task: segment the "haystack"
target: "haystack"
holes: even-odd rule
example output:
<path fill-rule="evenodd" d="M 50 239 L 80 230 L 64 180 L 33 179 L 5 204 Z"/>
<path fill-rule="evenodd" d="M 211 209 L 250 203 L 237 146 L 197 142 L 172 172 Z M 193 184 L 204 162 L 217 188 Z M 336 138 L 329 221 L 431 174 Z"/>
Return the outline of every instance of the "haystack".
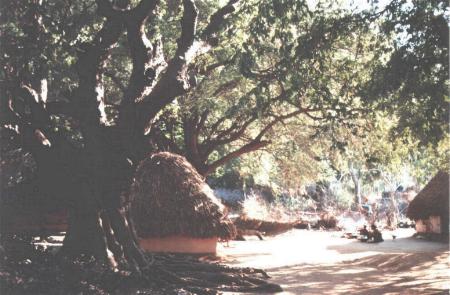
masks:
<path fill-rule="evenodd" d="M 215 251 L 218 239 L 227 240 L 233 238 L 236 233 L 235 226 L 227 219 L 224 207 L 214 195 L 212 191 L 195 169 L 184 157 L 166 152 L 161 152 L 145 158 L 139 165 L 131 189 L 131 195 L 132 201 L 131 212 L 142 247 L 147 250 L 157 252 L 161 251 L 168 252 L 195 252 L 210 253 Z"/>
<path fill-rule="evenodd" d="M 440 170 L 419 193 L 409 205 L 407 215 L 410 219 L 414 219 L 416 222 L 416 230 L 420 233 L 431 233 L 444 234 L 448 235 L 449 229 L 449 173 Z"/>

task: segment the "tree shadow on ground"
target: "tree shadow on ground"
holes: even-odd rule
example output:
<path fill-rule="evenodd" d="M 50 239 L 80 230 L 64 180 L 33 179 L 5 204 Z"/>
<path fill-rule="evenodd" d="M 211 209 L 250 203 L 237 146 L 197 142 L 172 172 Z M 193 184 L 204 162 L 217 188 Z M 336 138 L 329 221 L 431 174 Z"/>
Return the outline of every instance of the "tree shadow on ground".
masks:
<path fill-rule="evenodd" d="M 283 282 L 282 286 L 287 294 L 412 294 L 448 294 L 449 285 L 448 262 L 448 251 L 443 251 L 431 253 L 415 253 L 391 254 L 383 253 L 341 263 L 316 265 L 299 265 L 287 268 L 280 268 L 269 270 L 274 282 Z"/>
<path fill-rule="evenodd" d="M 362 242 L 355 240 L 351 243 L 340 245 L 331 245 L 327 247 L 327 249 L 336 251 L 342 254 L 346 254 L 358 252 L 376 252 L 389 254 L 394 253 L 417 252 L 430 252 L 443 251 L 448 250 L 448 243 L 433 241 L 424 240 L 411 237 L 392 239 L 391 236 L 386 236 L 384 242 L 378 243 L 368 243 Z"/>

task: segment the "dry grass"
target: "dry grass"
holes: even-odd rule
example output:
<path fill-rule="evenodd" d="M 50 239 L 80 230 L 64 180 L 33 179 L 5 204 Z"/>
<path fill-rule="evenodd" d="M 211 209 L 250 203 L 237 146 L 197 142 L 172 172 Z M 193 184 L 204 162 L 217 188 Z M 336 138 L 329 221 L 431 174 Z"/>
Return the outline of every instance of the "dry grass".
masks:
<path fill-rule="evenodd" d="M 242 212 L 244 216 L 249 219 L 263 220 L 267 221 L 286 222 L 293 222 L 298 220 L 299 214 L 295 208 L 290 208 L 284 204 L 280 202 L 276 202 L 269 203 L 260 196 L 253 194 L 246 197 L 242 204 Z"/>
<path fill-rule="evenodd" d="M 131 212 L 139 236 L 143 238 L 156 237 L 162 237 L 176 235 L 200 238 L 219 237 L 223 239 L 229 239 L 235 236 L 235 226 L 227 219 L 224 207 L 214 195 L 212 191 L 195 169 L 184 157 L 166 152 L 150 155 L 141 162 L 137 170 L 131 190 L 132 205 Z"/>

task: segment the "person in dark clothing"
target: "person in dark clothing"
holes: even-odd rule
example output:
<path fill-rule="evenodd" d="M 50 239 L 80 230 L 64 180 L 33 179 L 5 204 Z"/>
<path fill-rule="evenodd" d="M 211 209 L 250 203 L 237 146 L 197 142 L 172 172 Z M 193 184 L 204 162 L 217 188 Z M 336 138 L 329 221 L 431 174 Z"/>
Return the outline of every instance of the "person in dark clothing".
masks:
<path fill-rule="evenodd" d="M 372 232 L 370 233 L 371 241 L 372 242 L 377 243 L 385 241 L 383 240 L 381 232 L 377 229 L 376 225 L 372 224 L 371 226 Z"/>
<path fill-rule="evenodd" d="M 359 239 L 360 241 L 365 242 L 369 239 L 370 234 L 368 230 L 367 231 L 367 227 L 365 224 L 362 229 L 359 230 L 359 236 L 360 234 Z"/>

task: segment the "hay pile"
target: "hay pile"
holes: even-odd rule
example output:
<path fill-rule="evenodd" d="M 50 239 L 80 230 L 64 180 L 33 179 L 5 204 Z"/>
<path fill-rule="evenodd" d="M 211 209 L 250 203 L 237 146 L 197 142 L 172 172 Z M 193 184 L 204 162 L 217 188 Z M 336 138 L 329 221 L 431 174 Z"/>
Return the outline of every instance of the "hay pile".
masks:
<path fill-rule="evenodd" d="M 166 152 L 160 152 L 152 155 L 143 160 L 137 169 L 131 189 L 131 215 L 135 223 L 138 236 L 142 238 L 177 236 L 184 236 L 196 238 L 205 238 L 218 237 L 222 239 L 232 239 L 236 233 L 235 227 L 226 217 L 224 207 L 214 195 L 212 191 L 195 169 L 184 157 Z"/>

